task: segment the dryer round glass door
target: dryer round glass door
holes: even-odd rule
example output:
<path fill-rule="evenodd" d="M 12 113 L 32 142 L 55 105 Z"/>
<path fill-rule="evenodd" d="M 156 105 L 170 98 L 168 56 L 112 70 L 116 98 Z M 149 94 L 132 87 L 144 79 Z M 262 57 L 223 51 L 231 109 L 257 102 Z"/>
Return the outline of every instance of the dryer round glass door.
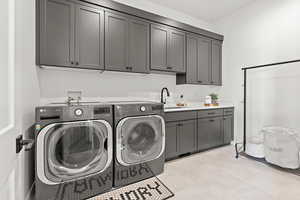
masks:
<path fill-rule="evenodd" d="M 117 128 L 117 144 L 116 149 L 117 155 L 117 159 L 121 164 L 126 166 L 129 165 L 137 164 L 149 161 L 156 159 L 160 157 L 164 151 L 165 137 L 165 126 L 164 119 L 157 115 L 148 116 L 130 117 L 124 119 L 119 122 Z"/>
<path fill-rule="evenodd" d="M 40 162 L 45 163 L 43 168 L 40 172 L 45 174 L 44 178 L 51 182 L 56 183 L 73 179 L 87 176 L 91 174 L 98 173 L 106 169 L 112 161 L 112 134 L 111 127 L 107 122 L 99 120 L 100 121 L 86 121 L 52 124 L 47 126 L 39 133 L 38 138 L 39 143 L 37 145 L 37 152 L 43 151 L 40 157 Z"/>

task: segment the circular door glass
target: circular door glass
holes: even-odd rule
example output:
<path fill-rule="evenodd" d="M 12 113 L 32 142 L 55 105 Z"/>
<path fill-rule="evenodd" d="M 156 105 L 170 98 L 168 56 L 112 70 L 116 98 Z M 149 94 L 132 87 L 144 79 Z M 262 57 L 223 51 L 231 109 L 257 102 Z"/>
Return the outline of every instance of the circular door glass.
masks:
<path fill-rule="evenodd" d="M 125 165 L 129 165 L 141 163 L 149 161 L 156 159 L 160 157 L 164 151 L 164 145 L 165 139 L 164 130 L 164 120 L 159 116 L 154 115 L 150 116 L 129 117 L 124 119 L 119 122 L 117 126 L 117 142 L 116 147 L 117 159 L 121 164 Z"/>
<path fill-rule="evenodd" d="M 55 182 L 69 180 L 80 177 L 103 170 L 107 165 L 110 155 L 108 155 L 108 129 L 106 125 L 97 121 L 83 121 L 81 122 L 74 122 L 57 124 L 47 131 L 45 138 L 45 153 L 46 166 L 45 175 L 51 180 Z M 112 148 L 110 144 L 110 148 Z M 111 132 L 110 137 L 111 139 Z"/>
<path fill-rule="evenodd" d="M 81 168 L 87 165 L 92 162 L 99 153 L 101 154 L 103 148 L 104 138 L 99 136 L 96 129 L 93 127 L 84 126 L 80 127 L 74 127 L 67 129 L 63 135 L 57 140 L 54 151 L 54 158 L 59 165 L 64 166 L 68 168 Z"/>
<path fill-rule="evenodd" d="M 148 152 L 153 147 L 155 143 L 156 135 L 155 131 L 153 128 L 153 127 L 146 123 L 139 123 L 141 124 L 137 124 L 130 132 L 127 139 L 128 148 L 130 148 L 130 150 L 139 154 L 144 154 Z"/>

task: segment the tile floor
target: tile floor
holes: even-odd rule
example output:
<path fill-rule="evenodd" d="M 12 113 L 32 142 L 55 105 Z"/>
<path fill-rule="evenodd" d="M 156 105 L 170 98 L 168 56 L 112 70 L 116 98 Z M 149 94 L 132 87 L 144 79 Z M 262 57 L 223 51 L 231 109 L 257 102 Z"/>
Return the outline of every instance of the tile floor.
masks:
<path fill-rule="evenodd" d="M 168 162 L 166 165 L 164 174 L 158 176 L 176 195 L 170 200 L 256 200 L 300 200 L 300 176 L 298 176 L 279 171 L 263 164 L 240 156 L 238 160 L 234 158 L 234 149 L 232 145 L 200 153 L 176 160 Z"/>

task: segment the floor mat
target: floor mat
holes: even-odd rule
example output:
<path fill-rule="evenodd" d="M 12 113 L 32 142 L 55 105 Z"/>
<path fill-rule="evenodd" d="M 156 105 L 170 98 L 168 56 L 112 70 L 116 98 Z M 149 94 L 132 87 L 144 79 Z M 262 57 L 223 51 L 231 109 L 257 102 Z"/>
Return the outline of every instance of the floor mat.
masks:
<path fill-rule="evenodd" d="M 94 197 L 87 200 L 165 200 L 170 198 L 174 196 L 174 194 L 161 180 L 156 177 L 155 177 L 148 179 L 129 185 Z"/>

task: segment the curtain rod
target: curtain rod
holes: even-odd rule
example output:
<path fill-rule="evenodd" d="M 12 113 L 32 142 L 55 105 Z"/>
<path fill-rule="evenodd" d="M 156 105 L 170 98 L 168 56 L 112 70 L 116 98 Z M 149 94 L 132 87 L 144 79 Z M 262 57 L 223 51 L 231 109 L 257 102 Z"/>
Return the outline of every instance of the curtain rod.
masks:
<path fill-rule="evenodd" d="M 291 63 L 300 62 L 300 59 L 296 60 L 293 60 L 282 62 L 273 63 L 261 65 L 254 66 L 241 68 L 243 69 L 241 70 L 244 70 L 253 69 L 266 67 L 278 65 L 288 64 Z"/>

